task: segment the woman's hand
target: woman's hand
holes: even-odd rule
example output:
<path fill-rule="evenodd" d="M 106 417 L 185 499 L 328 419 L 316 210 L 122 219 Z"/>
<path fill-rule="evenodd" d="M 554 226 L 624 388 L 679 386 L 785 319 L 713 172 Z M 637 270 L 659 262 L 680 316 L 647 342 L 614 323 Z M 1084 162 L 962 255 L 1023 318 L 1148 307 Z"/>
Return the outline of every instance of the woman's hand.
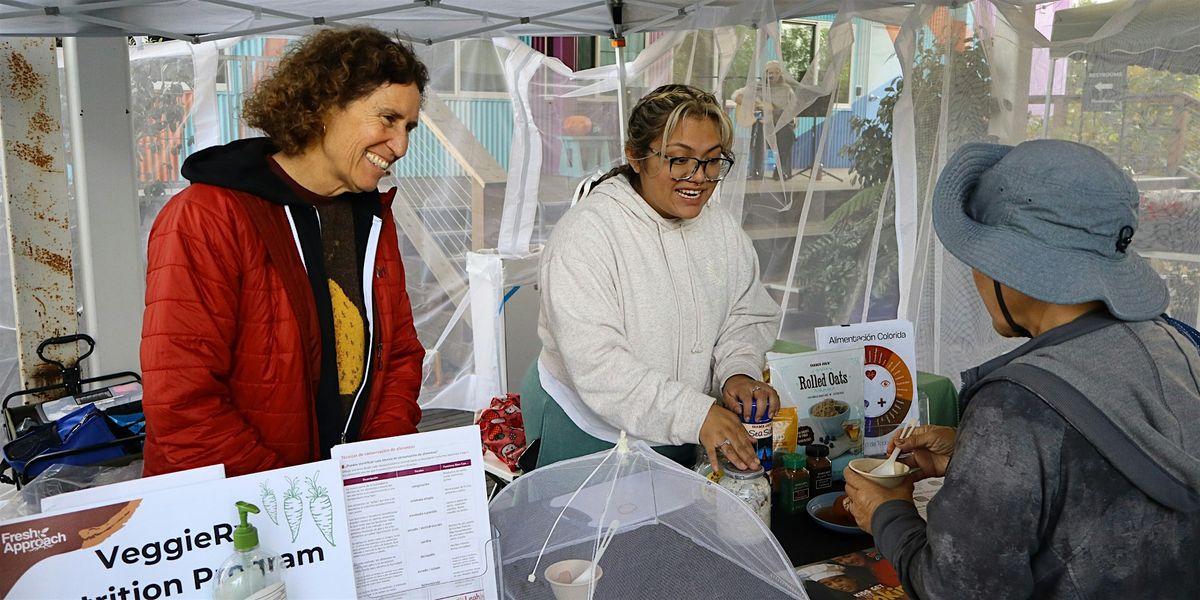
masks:
<path fill-rule="evenodd" d="M 871 522 L 874 513 L 883 503 L 897 499 L 912 502 L 913 490 L 912 478 L 907 479 L 903 484 L 895 488 L 886 488 L 873 482 L 846 466 L 843 472 L 846 484 L 845 491 L 847 498 L 844 506 L 853 516 L 859 527 L 864 531 L 871 535 Z"/>
<path fill-rule="evenodd" d="M 732 376 L 723 384 L 723 403 L 730 410 L 741 414 L 743 420 L 750 420 L 751 416 L 760 417 L 765 414 L 773 418 L 776 414 L 780 406 L 779 394 L 768 384 L 754 379 L 748 376 L 739 374 Z"/>
<path fill-rule="evenodd" d="M 721 449 L 727 460 L 740 469 L 744 470 L 758 468 L 760 464 L 757 458 L 754 442 L 736 415 L 722 406 L 713 403 L 700 429 L 699 439 L 706 451 L 714 472 L 720 472 L 720 464 L 716 450 Z"/>
<path fill-rule="evenodd" d="M 917 479 L 945 476 L 947 466 L 953 454 L 956 437 L 956 430 L 950 427 L 926 425 L 917 427 L 907 438 L 898 441 L 894 436 L 889 442 L 887 450 L 889 455 L 894 448 L 899 447 L 902 452 L 907 452 L 911 455 L 899 461 L 911 467 L 919 467 L 921 471 Z"/>

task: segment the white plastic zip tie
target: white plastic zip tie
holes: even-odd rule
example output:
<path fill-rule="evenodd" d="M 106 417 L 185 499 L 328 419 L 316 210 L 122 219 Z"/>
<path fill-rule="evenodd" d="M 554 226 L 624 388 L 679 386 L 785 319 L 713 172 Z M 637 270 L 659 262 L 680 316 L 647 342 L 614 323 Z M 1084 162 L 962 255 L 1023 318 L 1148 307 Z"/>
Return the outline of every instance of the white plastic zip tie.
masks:
<path fill-rule="evenodd" d="M 626 431 L 622 430 L 621 429 L 615 448 L 619 455 L 627 455 L 630 451 Z"/>

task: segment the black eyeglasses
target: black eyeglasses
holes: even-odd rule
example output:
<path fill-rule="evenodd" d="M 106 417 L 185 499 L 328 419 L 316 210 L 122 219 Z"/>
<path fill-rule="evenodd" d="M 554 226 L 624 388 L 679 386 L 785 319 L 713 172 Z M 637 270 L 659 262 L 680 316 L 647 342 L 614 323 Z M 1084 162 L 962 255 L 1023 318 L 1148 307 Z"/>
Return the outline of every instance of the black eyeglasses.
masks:
<path fill-rule="evenodd" d="M 670 178 L 677 181 L 683 181 L 691 179 L 698 169 L 703 168 L 705 180 L 709 182 L 720 182 L 730 171 L 734 163 L 733 159 L 723 156 L 703 160 L 691 157 L 681 157 L 669 156 L 658 150 L 656 153 L 668 162 Z"/>

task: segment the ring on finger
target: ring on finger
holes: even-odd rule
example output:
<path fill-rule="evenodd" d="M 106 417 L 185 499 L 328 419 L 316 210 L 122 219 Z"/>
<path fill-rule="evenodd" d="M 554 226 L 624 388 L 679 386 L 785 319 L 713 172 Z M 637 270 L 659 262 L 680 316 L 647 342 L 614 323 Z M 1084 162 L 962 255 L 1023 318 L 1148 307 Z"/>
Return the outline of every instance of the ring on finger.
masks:
<path fill-rule="evenodd" d="M 733 442 L 729 439 L 727 438 L 716 447 L 721 447 L 727 445 L 731 445 L 732 443 Z"/>
<path fill-rule="evenodd" d="M 759 391 L 763 388 L 762 387 L 761 385 L 755 385 L 752 389 L 752 393 L 754 393 Z"/>

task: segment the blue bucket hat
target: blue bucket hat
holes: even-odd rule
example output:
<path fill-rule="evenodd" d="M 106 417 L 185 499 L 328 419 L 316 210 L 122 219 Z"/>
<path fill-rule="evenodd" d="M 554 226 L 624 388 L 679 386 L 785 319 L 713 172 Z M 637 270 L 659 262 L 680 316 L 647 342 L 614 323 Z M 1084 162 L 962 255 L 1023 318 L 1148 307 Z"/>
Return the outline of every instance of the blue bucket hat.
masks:
<path fill-rule="evenodd" d="M 952 156 L 941 173 L 933 197 L 933 225 L 945 248 L 960 260 L 1002 284 L 1044 302 L 1067 305 L 1102 300 L 1115 317 L 1128 321 L 1148 320 L 1165 312 L 1169 298 L 1167 287 L 1148 262 L 1128 247 L 1138 226 L 1139 193 L 1133 181 L 1105 155 L 1091 147 L 1063 140 L 1034 140 L 1014 146 L 977 143 L 964 145 Z"/>

